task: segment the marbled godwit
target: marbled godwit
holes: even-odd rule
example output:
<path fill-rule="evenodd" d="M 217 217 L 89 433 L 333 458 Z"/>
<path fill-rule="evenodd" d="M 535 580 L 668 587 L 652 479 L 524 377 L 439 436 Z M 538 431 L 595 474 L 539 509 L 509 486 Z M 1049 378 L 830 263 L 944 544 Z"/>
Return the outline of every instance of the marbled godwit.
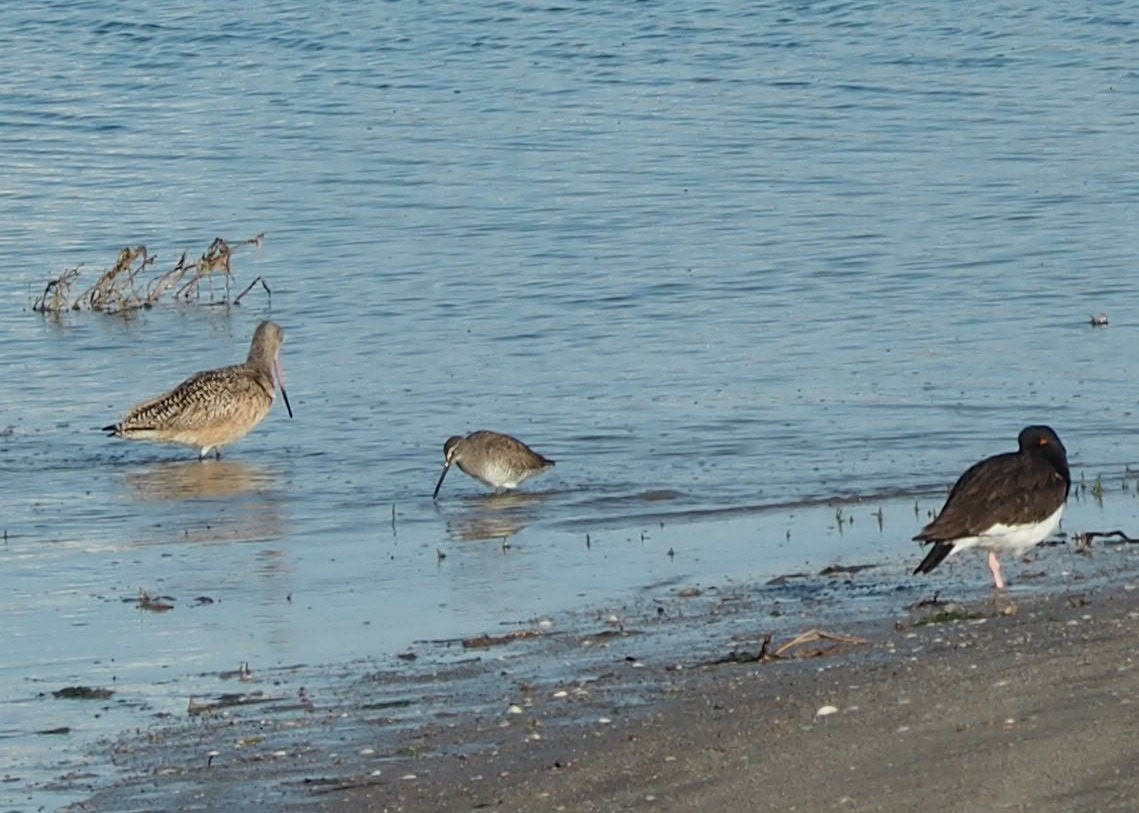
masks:
<path fill-rule="evenodd" d="M 996 455 L 974 464 L 958 479 L 940 513 L 913 538 L 918 541 L 935 543 L 914 573 L 929 573 L 947 556 L 960 550 L 978 547 L 989 551 L 989 565 L 997 590 L 1005 587 L 997 552 L 1010 552 L 1018 556 L 1048 537 L 1058 526 L 1071 485 L 1065 448 L 1053 430 L 1046 426 L 1028 426 L 1018 436 L 1019 452 Z"/>
<path fill-rule="evenodd" d="M 479 430 L 465 437 L 455 436 L 448 438 L 444 445 L 444 467 L 433 493 L 433 500 L 437 497 L 451 464 L 457 464 L 462 471 L 494 489 L 514 489 L 523 481 L 555 465 L 554 461 L 542 456 L 514 437 L 487 430 Z"/>
<path fill-rule="evenodd" d="M 220 458 L 220 448 L 241 439 L 265 418 L 273 405 L 276 389 L 279 385 L 290 419 L 292 414 L 285 387 L 279 354 L 283 338 L 283 329 L 274 322 L 264 321 L 258 325 L 245 363 L 199 372 L 180 384 L 170 392 L 136 406 L 118 423 L 102 428 L 113 436 L 185 445 L 199 449 L 199 458 L 203 458 L 212 450 Z"/>

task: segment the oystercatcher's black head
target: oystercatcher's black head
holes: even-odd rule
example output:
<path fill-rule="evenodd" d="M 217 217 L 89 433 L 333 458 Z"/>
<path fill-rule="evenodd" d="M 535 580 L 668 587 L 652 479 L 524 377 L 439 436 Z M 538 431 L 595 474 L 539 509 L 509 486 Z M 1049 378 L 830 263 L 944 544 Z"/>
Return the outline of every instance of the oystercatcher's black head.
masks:
<path fill-rule="evenodd" d="M 1018 440 L 1020 454 L 1026 454 L 1041 458 L 1050 462 L 1063 477 L 1065 481 L 1070 482 L 1070 477 L 1065 448 L 1055 432 L 1050 427 L 1042 425 L 1033 425 L 1025 428 L 1019 433 Z"/>

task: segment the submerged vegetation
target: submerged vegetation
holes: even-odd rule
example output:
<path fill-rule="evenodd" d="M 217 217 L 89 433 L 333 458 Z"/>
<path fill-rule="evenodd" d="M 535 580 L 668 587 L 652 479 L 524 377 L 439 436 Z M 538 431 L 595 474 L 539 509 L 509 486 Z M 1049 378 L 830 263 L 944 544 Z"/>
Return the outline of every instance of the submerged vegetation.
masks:
<path fill-rule="evenodd" d="M 88 310 L 111 314 L 125 314 L 139 309 L 150 308 L 164 300 L 209 305 L 239 305 L 242 298 L 259 283 L 268 296 L 272 293 L 263 277 L 258 276 L 231 300 L 231 286 L 234 280 L 232 257 L 238 248 L 250 245 L 260 247 L 264 239 L 263 233 L 234 244 L 217 237 L 199 258 L 188 261 L 185 251 L 172 268 L 162 273 L 153 272 L 158 257 L 142 245 L 122 249 L 112 267 L 102 271 L 94 283 L 73 298 L 72 292 L 81 275 L 81 265 L 67 269 L 47 283 L 41 295 L 33 301 L 32 309 L 39 313 L 57 314 L 67 310 Z M 221 277 L 223 291 L 215 291 L 214 280 Z"/>

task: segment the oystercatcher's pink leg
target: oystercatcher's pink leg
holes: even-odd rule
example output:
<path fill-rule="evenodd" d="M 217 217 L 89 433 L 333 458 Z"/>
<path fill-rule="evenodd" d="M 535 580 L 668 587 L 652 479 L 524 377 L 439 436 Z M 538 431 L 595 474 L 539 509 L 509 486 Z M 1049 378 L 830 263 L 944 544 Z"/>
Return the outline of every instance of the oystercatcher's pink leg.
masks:
<path fill-rule="evenodd" d="M 1006 585 L 1002 575 L 1000 563 L 997 556 L 994 552 L 990 551 L 988 558 L 988 563 L 993 576 L 996 589 L 1000 590 L 1005 589 Z"/>

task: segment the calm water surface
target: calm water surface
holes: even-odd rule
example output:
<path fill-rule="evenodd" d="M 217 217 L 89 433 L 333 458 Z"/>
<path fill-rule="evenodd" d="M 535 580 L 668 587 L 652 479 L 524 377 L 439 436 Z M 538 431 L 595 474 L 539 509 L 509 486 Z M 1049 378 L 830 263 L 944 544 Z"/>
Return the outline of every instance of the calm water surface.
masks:
<path fill-rule="evenodd" d="M 1120 473 L 1138 458 L 1134 365 L 1139 156 L 1136 2 L 1101 5 L 773 3 L 694 9 L 685 3 L 270 3 L 253 12 L 224 3 L 87 3 L 15 4 L 0 11 L 0 238 L 4 387 L 0 387 L 1 595 L 6 657 L 0 667 L 0 735 L 12 804 L 39 803 L 63 770 L 43 767 L 45 755 L 165 712 L 176 714 L 223 669 L 391 656 L 416 642 L 478 632 L 674 585 L 754 580 L 837 562 L 878 560 L 908 579 L 916 493 L 934 509 L 943 490 L 974 459 L 1012 447 L 1024 423 L 1050 422 L 1068 445 L 1077 478 Z M 270 316 L 286 328 L 285 364 L 295 420 L 278 411 L 220 461 L 199 463 L 185 450 L 109 441 L 93 430 L 196 370 L 242 359 L 257 320 Z M 48 278 L 68 266 L 107 267 L 123 245 L 147 244 L 165 270 L 183 250 L 200 254 L 216 235 L 239 241 L 265 231 L 265 244 L 237 255 L 237 285 L 264 274 L 274 294 L 250 293 L 243 308 L 163 307 L 125 319 L 76 312 L 45 320 L 28 309 Z M 522 494 L 496 499 L 456 471 L 431 502 L 446 436 L 485 427 L 515 433 L 559 464 Z M 115 687 L 124 703 L 105 718 L 50 699 L 50 691 L 72 684 Z M 879 494 L 859 508 L 862 533 L 840 535 L 828 515 L 797 504 Z M 174 611 L 148 615 L 129 603 L 141 590 L 173 598 Z M 67 740 L 34 735 L 60 724 L 75 729 Z M 879 531 L 868 512 L 884 503 L 888 520 Z M 1086 324 L 1100 310 L 1112 317 L 1106 330 Z"/>

